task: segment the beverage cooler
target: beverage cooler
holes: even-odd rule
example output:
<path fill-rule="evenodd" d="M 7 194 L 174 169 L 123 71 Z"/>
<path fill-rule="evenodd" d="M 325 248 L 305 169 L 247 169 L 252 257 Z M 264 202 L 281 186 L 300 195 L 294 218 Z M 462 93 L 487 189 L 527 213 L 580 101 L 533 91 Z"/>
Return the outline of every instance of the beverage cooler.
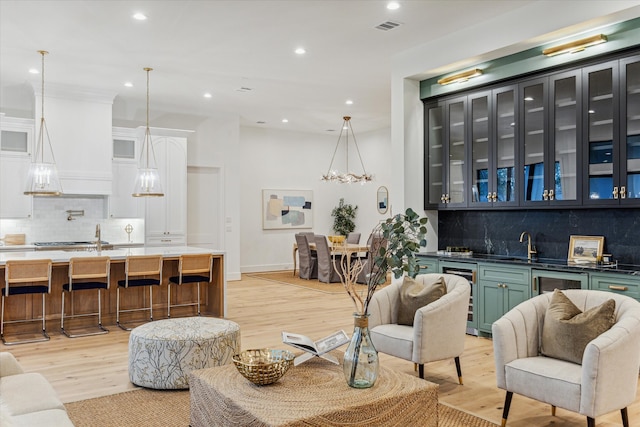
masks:
<path fill-rule="evenodd" d="M 440 269 L 442 273 L 458 275 L 468 280 L 471 289 L 467 319 L 467 334 L 471 335 L 478 336 L 477 309 L 474 303 L 474 299 L 477 294 L 476 271 L 477 267 L 475 263 L 454 262 L 448 261 L 440 261 Z"/>

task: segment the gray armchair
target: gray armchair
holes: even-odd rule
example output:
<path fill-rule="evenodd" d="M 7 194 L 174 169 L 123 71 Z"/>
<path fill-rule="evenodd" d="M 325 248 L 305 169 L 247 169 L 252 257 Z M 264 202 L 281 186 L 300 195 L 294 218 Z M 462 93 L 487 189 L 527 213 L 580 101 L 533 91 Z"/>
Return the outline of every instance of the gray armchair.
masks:
<path fill-rule="evenodd" d="M 591 290 L 564 290 L 564 294 L 583 312 L 610 299 L 615 299 L 615 323 L 612 328 L 601 334 L 587 344 L 580 364 L 541 355 L 541 338 L 545 315 L 553 294 L 548 293 L 537 296 L 518 305 L 494 323 L 492 327 L 497 386 L 506 391 L 502 422 L 502 427 L 506 425 L 513 392 L 552 405 L 552 414 L 555 415 L 555 408 L 559 407 L 587 416 L 587 426 L 595 427 L 595 417 L 620 409 L 624 427 L 629 425 L 626 407 L 635 401 L 640 361 L 640 303 L 629 297 L 608 292 Z"/>

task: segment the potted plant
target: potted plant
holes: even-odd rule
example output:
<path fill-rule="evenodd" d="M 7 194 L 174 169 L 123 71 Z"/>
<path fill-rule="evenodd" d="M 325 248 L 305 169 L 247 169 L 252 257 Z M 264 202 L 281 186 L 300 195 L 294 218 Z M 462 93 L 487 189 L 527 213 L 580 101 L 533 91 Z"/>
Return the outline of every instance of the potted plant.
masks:
<path fill-rule="evenodd" d="M 377 225 L 372 231 L 373 237 L 370 250 L 373 264 L 368 276 L 365 290 L 357 290 L 361 285 L 356 285 L 356 279 L 365 266 L 359 259 L 350 264 L 350 271 L 345 271 L 341 279 L 347 292 L 354 302 L 356 310 L 354 314 L 354 331 L 349 345 L 345 353 L 343 367 L 346 380 L 351 387 L 360 388 L 372 387 L 377 378 L 378 364 L 377 352 L 370 339 L 368 327 L 368 307 L 371 299 L 377 287 L 386 282 L 387 272 L 392 272 L 395 278 L 399 278 L 406 274 L 411 277 L 415 277 L 419 272 L 419 268 L 416 255 L 420 248 L 426 246 L 426 228 L 427 218 L 422 218 L 409 207 L 404 214 L 398 214 Z"/>
<path fill-rule="evenodd" d="M 338 206 L 334 207 L 331 214 L 334 218 L 333 230 L 336 234 L 345 236 L 349 233 L 354 231 L 355 226 L 354 218 L 355 219 L 358 207 L 353 205 L 344 203 L 344 198 L 340 198 Z"/>

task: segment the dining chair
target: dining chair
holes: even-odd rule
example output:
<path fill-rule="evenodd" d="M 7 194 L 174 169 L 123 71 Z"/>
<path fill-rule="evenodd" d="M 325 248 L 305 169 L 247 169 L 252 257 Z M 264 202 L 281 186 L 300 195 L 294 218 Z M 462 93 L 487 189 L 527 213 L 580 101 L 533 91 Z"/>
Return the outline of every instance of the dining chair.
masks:
<path fill-rule="evenodd" d="M 171 307 L 197 306 L 197 316 L 201 315 L 200 283 L 210 283 L 212 278 L 213 254 L 186 254 L 180 256 L 178 268 L 178 276 L 174 276 L 170 277 L 168 282 L 167 311 L 168 317 L 171 317 Z M 191 284 L 196 282 L 197 288 L 197 302 L 175 304 L 171 305 L 171 288 L 172 284 L 177 285 L 179 289 L 183 284 Z"/>
<path fill-rule="evenodd" d="M 101 295 L 103 290 L 108 290 L 110 281 L 110 257 L 73 257 L 69 259 L 68 282 L 62 286 L 61 311 L 61 330 L 63 334 L 70 338 L 108 333 L 110 331 L 102 326 L 102 310 Z M 99 330 L 94 332 L 78 333 L 72 333 L 65 329 L 65 294 L 69 294 L 72 298 L 77 291 L 96 290 L 98 295 L 97 302 L 98 305 L 97 312 L 91 313 L 74 314 L 73 298 L 71 302 L 71 314 L 66 317 L 69 319 L 80 317 L 93 316 L 97 316 Z"/>
<path fill-rule="evenodd" d="M 320 282 L 327 283 L 331 283 L 342 282 L 337 268 L 343 268 L 342 265 L 343 259 L 342 255 L 332 255 L 325 235 L 316 235 L 315 239 L 317 255 L 317 260 L 318 266 L 317 277 Z"/>
<path fill-rule="evenodd" d="M 299 264 L 299 277 L 305 279 L 316 279 L 318 276 L 318 270 L 317 257 L 312 254 L 309 247 L 309 241 L 306 235 L 299 233 L 295 234 L 296 243 L 298 248 Z"/>
<path fill-rule="evenodd" d="M 380 248 L 387 245 L 387 240 L 379 233 L 371 233 L 367 241 L 368 250 L 365 256 L 359 258 L 364 265 L 362 270 L 358 276 L 356 283 L 367 284 L 371 274 L 375 273 L 378 267 L 375 266 L 375 256 L 379 253 Z"/>
<path fill-rule="evenodd" d="M 10 260 L 5 263 L 5 286 L 1 291 L 2 295 L 0 321 L 0 338 L 5 345 L 45 341 L 50 339 L 46 331 L 45 296 L 51 292 L 51 282 L 52 262 L 49 258 L 39 260 Z M 5 299 L 14 295 L 28 295 L 31 294 L 42 294 L 42 318 L 32 319 L 13 320 L 5 322 L 4 317 Z M 4 327 L 5 323 L 30 322 L 37 320 L 42 320 L 42 338 L 7 341 L 4 335 Z"/>
<path fill-rule="evenodd" d="M 346 241 L 349 244 L 359 244 L 361 236 L 361 233 L 359 232 L 351 232 L 347 234 Z"/>
<path fill-rule="evenodd" d="M 122 330 L 132 330 L 120 323 L 120 312 L 150 311 L 149 321 L 153 321 L 153 286 L 159 286 L 162 282 L 162 255 L 146 255 L 144 256 L 127 256 L 125 262 L 125 279 L 118 281 L 116 300 L 116 323 Z M 149 286 L 149 307 L 136 308 L 121 310 L 120 305 L 121 300 L 120 297 L 121 289 L 125 289 L 137 287 L 144 287 Z"/>

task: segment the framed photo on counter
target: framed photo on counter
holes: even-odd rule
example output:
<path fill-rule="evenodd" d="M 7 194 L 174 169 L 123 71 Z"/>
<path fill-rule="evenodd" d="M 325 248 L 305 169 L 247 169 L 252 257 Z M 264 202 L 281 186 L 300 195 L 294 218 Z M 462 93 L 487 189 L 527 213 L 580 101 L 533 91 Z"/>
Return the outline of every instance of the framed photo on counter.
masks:
<path fill-rule="evenodd" d="M 589 236 L 571 235 L 570 239 L 568 257 L 569 262 L 595 262 L 602 257 L 604 244 L 604 236 Z"/>

